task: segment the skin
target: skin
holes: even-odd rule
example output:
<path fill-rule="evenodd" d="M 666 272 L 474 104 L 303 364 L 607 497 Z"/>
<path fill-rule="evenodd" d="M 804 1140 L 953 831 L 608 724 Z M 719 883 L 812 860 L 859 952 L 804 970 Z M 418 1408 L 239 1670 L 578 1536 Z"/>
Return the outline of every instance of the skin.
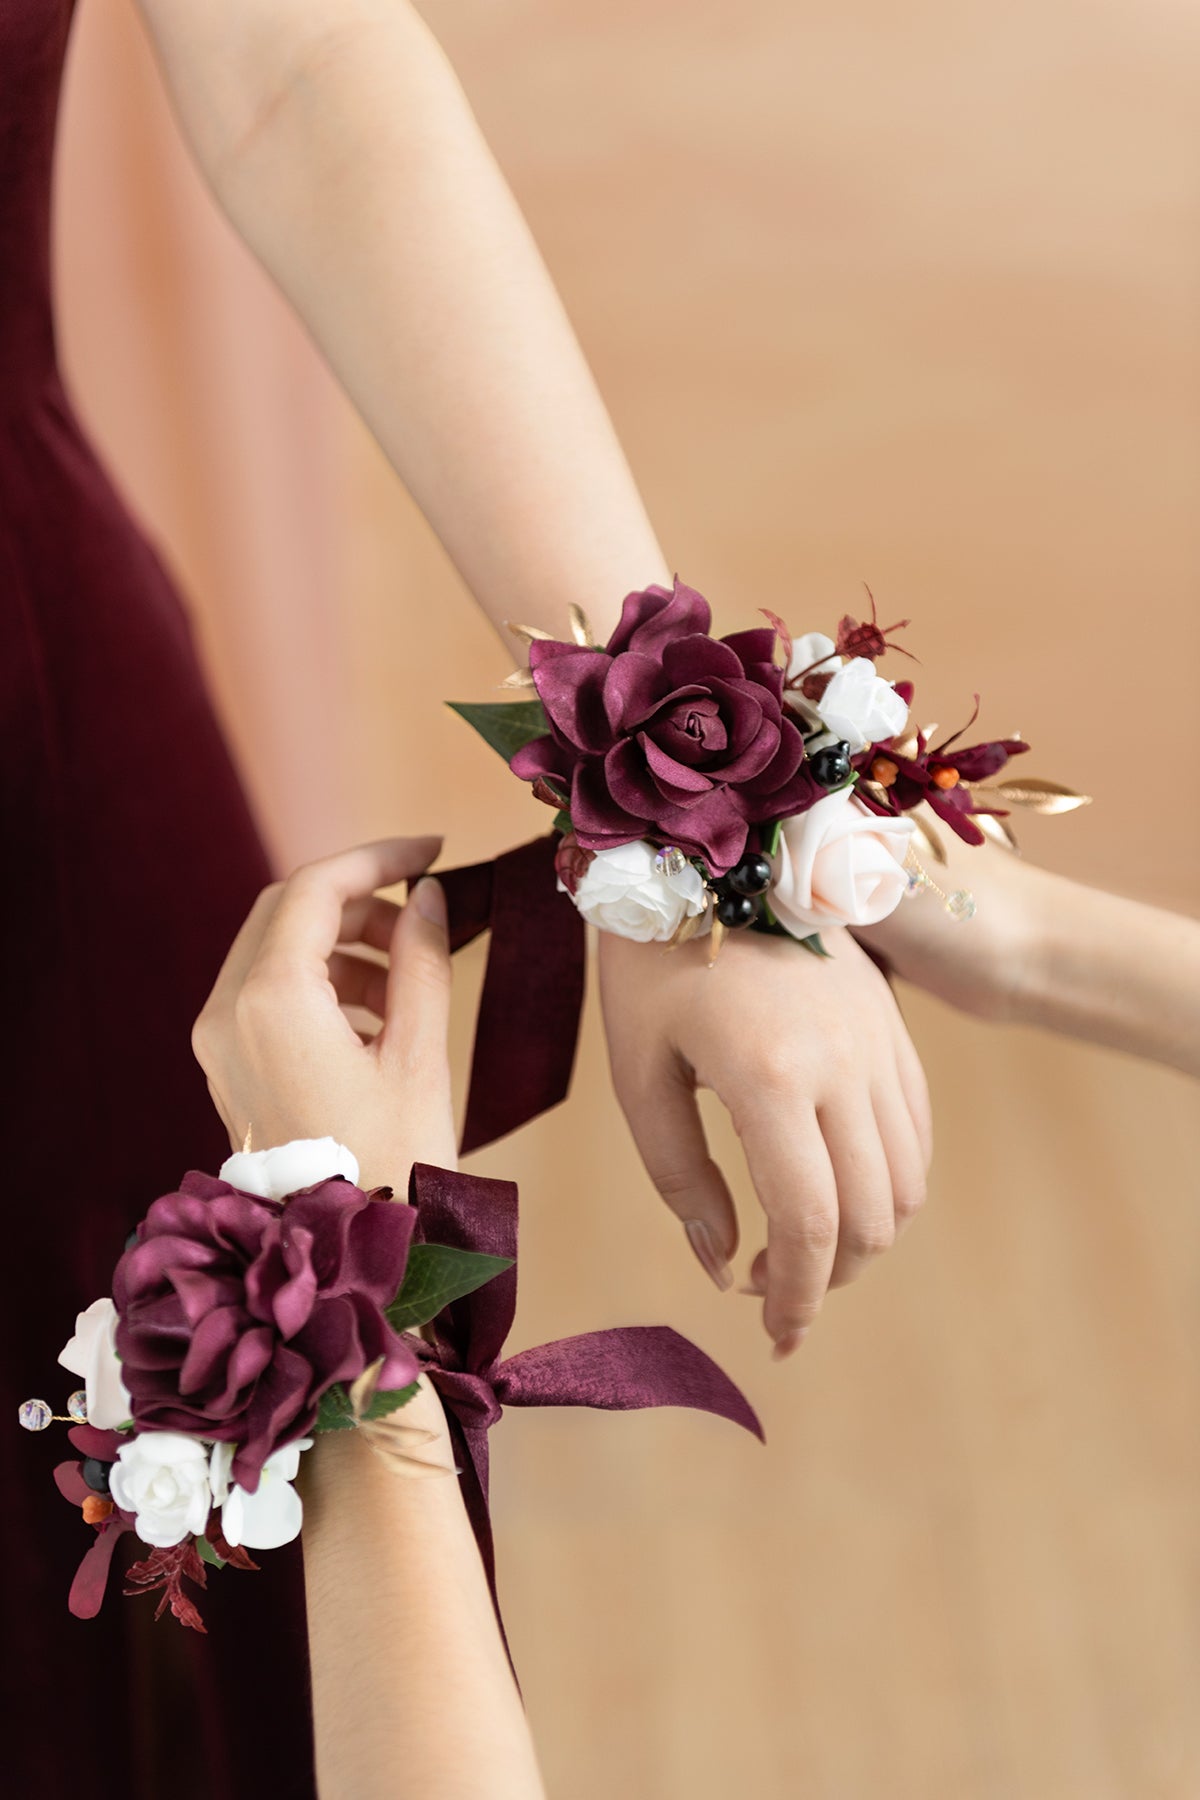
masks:
<path fill-rule="evenodd" d="M 946 868 L 930 869 L 942 888 L 966 887 L 976 896 L 977 916 L 965 924 L 957 923 L 928 895 L 903 904 L 888 920 L 857 935 L 892 965 L 897 973 L 966 1012 L 997 1021 L 1025 1023 L 1126 1051 L 1200 1077 L 1200 922 L 1091 888 L 1037 868 L 991 843 L 974 849 L 953 841 Z"/>
<path fill-rule="evenodd" d="M 220 206 L 291 302 L 494 626 L 513 618 L 565 636 L 564 599 L 580 602 L 603 641 L 627 592 L 672 578 L 622 451 L 548 272 L 441 47 L 406 0 L 138 0 L 185 135 Z M 599 955 L 613 1077 L 645 1165 L 704 1267 L 724 1289 L 738 1234 L 725 1180 L 707 1157 L 691 1087 L 712 1086 L 738 1122 L 768 1223 L 768 1248 L 757 1268 L 766 1328 L 779 1354 L 796 1348 L 829 1284 L 857 1274 L 921 1201 L 930 1147 L 925 1087 L 890 996 L 847 942 L 831 965 L 796 955 L 785 976 L 790 1005 L 771 1010 L 776 1056 L 765 1070 L 744 1054 L 745 1026 L 775 975 L 765 946 L 742 946 L 711 973 L 699 951 L 674 960 L 602 934 Z"/>
<path fill-rule="evenodd" d="M 413 1430 L 415 1462 L 398 1466 L 380 1458 L 358 1432 L 321 1435 L 302 1461 L 303 1537 L 318 1788 L 323 1800 L 540 1800 L 544 1793 L 523 1709 L 499 1634 L 487 1584 L 461 1498 L 441 1406 L 427 1382 L 422 1393 L 394 1417 Z M 384 1182 L 403 1194 L 413 1160 L 455 1165 L 447 1042 L 451 969 L 441 888 L 434 880 L 418 884 L 406 909 L 373 897 L 375 888 L 419 875 L 438 847 L 429 839 L 372 844 L 305 868 L 261 895 L 236 941 L 194 1030 L 195 1049 L 235 1147 L 251 1121 L 260 1146 L 329 1133 L 356 1151 L 365 1187 Z M 380 1029 L 365 1042 L 341 1010 L 348 1004 L 374 1012 Z M 386 971 L 354 952 L 362 942 L 390 951 Z"/>

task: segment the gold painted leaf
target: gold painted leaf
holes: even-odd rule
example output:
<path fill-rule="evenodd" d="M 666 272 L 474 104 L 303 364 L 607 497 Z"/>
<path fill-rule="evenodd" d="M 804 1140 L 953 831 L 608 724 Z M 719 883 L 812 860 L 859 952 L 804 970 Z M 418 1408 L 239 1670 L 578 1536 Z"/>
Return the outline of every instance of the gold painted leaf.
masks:
<path fill-rule="evenodd" d="M 368 1408 L 377 1390 L 379 1378 L 385 1359 L 382 1355 L 366 1367 L 351 1385 L 348 1391 L 352 1411 L 356 1420 L 360 1420 Z"/>
<path fill-rule="evenodd" d="M 917 848 L 935 862 L 944 866 L 947 862 L 947 856 L 943 840 L 930 819 L 923 815 L 913 817 L 914 830 L 913 841 Z"/>
<path fill-rule="evenodd" d="M 546 630 L 533 626 L 513 622 L 505 621 L 506 628 L 523 642 L 527 644 L 537 641 L 553 641 L 553 634 Z"/>
<path fill-rule="evenodd" d="M 672 950 L 691 940 L 701 930 L 707 915 L 705 910 L 700 913 L 688 916 L 683 919 L 666 946 L 667 950 Z"/>
<path fill-rule="evenodd" d="M 995 842 L 1019 855 L 1020 849 L 1017 840 L 1006 819 L 993 814 L 981 813 L 973 815 L 974 821 L 983 833 Z"/>
<path fill-rule="evenodd" d="M 528 669 L 515 670 L 498 685 L 502 689 L 527 689 L 534 686 L 534 680 L 532 672 Z"/>
<path fill-rule="evenodd" d="M 575 602 L 570 602 L 567 607 L 573 637 L 576 644 L 582 647 L 595 647 L 595 640 L 586 615 L 581 607 Z"/>
<path fill-rule="evenodd" d="M 708 964 L 710 968 L 714 966 L 726 934 L 726 928 L 714 913 L 711 929 L 710 949 Z"/>
<path fill-rule="evenodd" d="M 973 793 L 996 799 L 1012 805 L 1022 806 L 1042 815 L 1054 815 L 1069 812 L 1091 803 L 1091 797 L 1054 782 L 1030 777 L 1023 777 L 1018 781 L 1004 781 L 991 785 L 973 787 Z"/>

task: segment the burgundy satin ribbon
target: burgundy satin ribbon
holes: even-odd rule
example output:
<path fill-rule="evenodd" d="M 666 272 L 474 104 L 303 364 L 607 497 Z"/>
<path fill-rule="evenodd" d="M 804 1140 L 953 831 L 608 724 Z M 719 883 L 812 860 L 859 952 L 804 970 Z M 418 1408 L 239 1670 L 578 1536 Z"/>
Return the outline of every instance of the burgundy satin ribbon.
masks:
<path fill-rule="evenodd" d="M 478 1014 L 462 1149 L 464 1154 L 498 1139 L 563 1100 L 569 1089 L 585 987 L 585 926 L 570 897 L 557 891 L 554 864 L 558 836 L 552 832 L 486 863 L 436 873 L 447 897 L 452 950 L 459 949 L 490 928 L 492 936 Z"/>
<path fill-rule="evenodd" d="M 742 1393 L 707 1355 L 668 1327 L 625 1327 L 587 1333 L 523 1351 L 502 1361 L 503 1344 L 514 1318 L 517 1284 L 518 1193 L 515 1184 L 417 1164 L 412 1173 L 409 1198 L 418 1210 L 418 1236 L 434 1243 L 515 1259 L 511 1268 L 446 1309 L 430 1327 L 431 1341 L 425 1348 L 426 1371 L 444 1403 L 460 1467 L 464 1499 L 495 1599 L 494 1553 L 488 1505 L 488 1431 L 507 1406 L 573 1405 L 621 1411 L 660 1406 L 683 1406 L 716 1414 L 763 1438 L 762 1426 Z"/>

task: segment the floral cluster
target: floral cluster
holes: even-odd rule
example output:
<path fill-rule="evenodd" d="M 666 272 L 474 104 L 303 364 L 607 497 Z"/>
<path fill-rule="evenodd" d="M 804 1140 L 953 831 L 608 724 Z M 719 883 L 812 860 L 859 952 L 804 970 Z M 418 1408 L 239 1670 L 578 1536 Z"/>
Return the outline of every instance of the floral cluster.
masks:
<path fill-rule="evenodd" d="M 292 1483 L 317 1431 L 348 1428 L 393 1412 L 413 1395 L 421 1367 L 411 1330 L 429 1318 L 429 1296 L 464 1295 L 509 1264 L 503 1260 L 413 1241 L 417 1214 L 384 1189 L 363 1193 L 354 1155 L 328 1137 L 230 1157 L 215 1178 L 196 1172 L 152 1204 L 113 1272 L 113 1293 L 83 1310 L 58 1361 L 85 1383 L 67 1402 L 72 1441 L 83 1460 L 59 1466 L 55 1480 L 98 1534 L 71 1591 L 71 1610 L 89 1617 L 99 1608 L 116 1539 L 130 1529 L 152 1552 L 130 1571 L 131 1591 L 158 1590 L 180 1622 L 202 1630 L 198 1610 L 181 1585 L 185 1576 L 203 1588 L 208 1566 L 255 1567 L 245 1552 L 280 1547 L 300 1534 L 303 1504 Z M 42 1430 L 53 1416 L 45 1402 L 31 1399 L 21 1407 L 20 1424 Z"/>
<path fill-rule="evenodd" d="M 573 639 L 560 642 L 525 627 L 513 627 L 529 644 L 529 671 L 514 681 L 533 688 L 536 698 L 506 704 L 457 708 L 557 812 L 559 885 L 591 923 L 634 940 L 669 943 L 749 925 L 796 938 L 819 951 L 822 926 L 875 924 L 927 882 L 913 853 L 914 809 L 923 803 L 963 840 L 975 844 L 1034 789 L 1081 802 L 1046 783 L 1011 789 L 982 786 L 1029 746 L 1016 736 L 959 748 L 960 732 L 935 744 L 909 724 L 913 684 L 884 677 L 876 666 L 887 653 L 911 654 L 891 640 L 909 621 L 881 628 L 872 596 L 870 620 L 843 617 L 833 638 L 816 632 L 795 638 L 772 612 L 765 626 L 714 639 L 708 601 L 676 578 L 671 590 L 656 585 L 626 596 L 620 621 L 606 645 L 596 645 L 579 608 L 572 608 Z"/>

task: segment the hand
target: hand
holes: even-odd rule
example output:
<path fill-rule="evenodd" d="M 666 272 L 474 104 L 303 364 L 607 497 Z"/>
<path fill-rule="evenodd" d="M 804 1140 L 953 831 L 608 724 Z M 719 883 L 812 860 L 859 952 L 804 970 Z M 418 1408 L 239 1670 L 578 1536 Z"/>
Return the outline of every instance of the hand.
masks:
<path fill-rule="evenodd" d="M 854 930 L 856 938 L 880 956 L 897 974 L 961 1010 L 997 1022 L 1022 1016 L 1025 995 L 1040 965 L 1039 947 L 1043 934 L 1043 922 L 1055 904 L 1054 891 L 1062 882 L 999 845 L 968 846 L 947 834 L 945 865 L 926 859 L 928 874 L 947 895 L 961 888 L 971 893 L 977 906 L 973 917 L 962 921 L 949 915 L 938 895 L 927 891 L 903 901 L 887 919 L 872 927 Z"/>
<path fill-rule="evenodd" d="M 435 879 L 418 882 L 405 908 L 378 896 L 375 890 L 419 876 L 441 848 L 439 839 L 387 840 L 310 864 L 261 894 L 236 940 L 193 1030 L 193 1046 L 233 1146 L 240 1149 L 248 1128 L 261 1149 L 296 1138 L 330 1135 L 349 1146 L 359 1160 L 363 1186 L 390 1185 L 403 1194 L 413 1160 L 455 1167 L 456 1149 L 446 1040 L 451 978 L 444 895 Z M 364 1041 L 342 1010 L 353 1004 L 381 1021 L 378 1034 Z M 352 944 L 389 951 L 388 968 L 351 951 Z"/>
<path fill-rule="evenodd" d="M 830 958 L 818 959 L 793 942 L 746 932 L 727 938 L 711 970 L 703 942 L 670 952 L 600 933 L 600 980 L 614 1084 L 650 1178 L 684 1226 L 696 1254 L 720 1288 L 730 1287 L 739 1226 L 725 1178 L 709 1156 L 695 1095 L 698 1088 L 711 1088 L 728 1109 L 743 1145 L 752 1180 L 767 1216 L 767 1248 L 754 1259 L 751 1283 L 765 1298 L 763 1321 L 779 1359 L 799 1347 L 828 1289 L 852 1281 L 893 1238 L 923 1202 L 932 1143 L 925 1078 L 886 981 L 846 932 L 822 933 Z"/>

